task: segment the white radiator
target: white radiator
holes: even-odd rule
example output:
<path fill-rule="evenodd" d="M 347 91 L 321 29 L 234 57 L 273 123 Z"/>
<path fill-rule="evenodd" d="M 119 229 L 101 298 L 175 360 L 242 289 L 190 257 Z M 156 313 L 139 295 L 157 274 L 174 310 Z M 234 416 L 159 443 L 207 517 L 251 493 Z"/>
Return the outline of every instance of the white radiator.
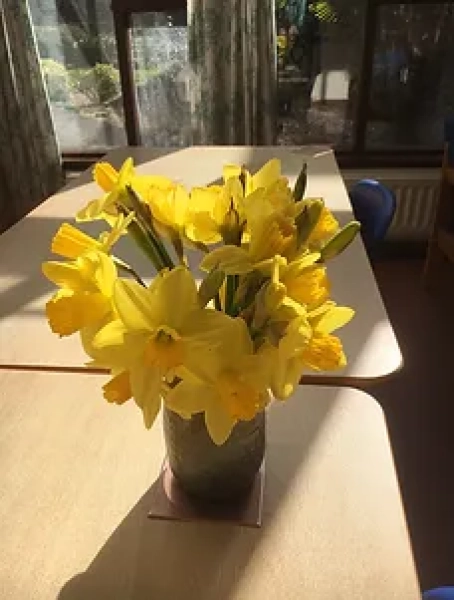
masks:
<path fill-rule="evenodd" d="M 440 171 L 436 169 L 372 169 L 368 171 L 361 171 L 347 170 L 342 173 L 347 189 L 351 188 L 354 183 L 364 178 L 376 179 L 389 187 L 394 191 L 397 201 L 397 207 L 394 219 L 387 236 L 389 241 L 419 241 L 427 239 L 431 231 L 439 189 Z"/>

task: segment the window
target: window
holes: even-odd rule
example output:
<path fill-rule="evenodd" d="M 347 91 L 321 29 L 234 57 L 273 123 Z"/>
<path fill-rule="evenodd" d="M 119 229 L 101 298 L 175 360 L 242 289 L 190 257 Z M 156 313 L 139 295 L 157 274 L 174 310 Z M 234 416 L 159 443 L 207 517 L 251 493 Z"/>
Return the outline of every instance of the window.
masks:
<path fill-rule="evenodd" d="M 126 143 L 116 46 L 109 0 L 29 0 L 37 43 L 57 134 L 62 152 L 81 151 L 102 151 L 109 147 Z"/>
<path fill-rule="evenodd" d="M 433 2 L 422 4 L 386 4 L 379 7 L 377 14 L 375 40 L 372 65 L 372 76 L 368 106 L 368 120 L 366 138 L 366 149 L 386 149 L 439 148 L 443 139 L 443 129 L 444 117 L 454 110 L 454 8 L 452 2 L 439 3 Z"/>
<path fill-rule="evenodd" d="M 142 141 L 145 145 L 166 147 L 171 146 L 177 147 L 191 145 L 191 128 L 189 99 L 187 86 L 188 80 L 188 40 L 186 23 L 187 17 L 185 9 L 170 13 L 146 13 L 132 14 L 132 48 L 134 64 L 134 81 L 136 89 L 140 128 Z"/>
<path fill-rule="evenodd" d="M 391 0 L 276 0 L 278 58 L 279 142 L 287 144 L 330 143 L 338 150 L 349 151 L 360 157 L 383 155 L 421 156 L 422 151 L 431 156 L 442 147 L 444 118 L 454 112 L 454 6 L 452 2 L 430 2 L 426 0 L 410 0 L 401 3 Z"/>
<path fill-rule="evenodd" d="M 275 0 L 278 66 L 278 119 L 277 142 L 284 145 L 330 144 L 353 165 L 378 160 L 392 165 L 397 155 L 405 162 L 419 161 L 424 165 L 439 163 L 443 137 L 443 120 L 454 108 L 454 3 L 418 0 Z M 101 152 L 113 146 L 126 144 L 125 121 L 130 140 L 153 146 L 184 146 L 191 143 L 191 115 L 189 97 L 188 39 L 185 0 L 30 0 L 37 41 L 57 132 L 62 150 L 67 153 Z M 111 5 L 117 9 L 116 30 Z M 123 87 L 120 80 L 119 52 L 121 58 Z"/>
<path fill-rule="evenodd" d="M 329 2 L 307 2 L 303 0 L 277 0 L 278 86 L 278 101 L 279 143 L 296 145 L 315 143 L 328 143 L 340 148 L 351 149 L 353 142 L 353 132 L 357 98 L 356 89 L 360 72 L 363 41 L 362 37 L 365 9 L 365 0 L 340 0 Z"/>

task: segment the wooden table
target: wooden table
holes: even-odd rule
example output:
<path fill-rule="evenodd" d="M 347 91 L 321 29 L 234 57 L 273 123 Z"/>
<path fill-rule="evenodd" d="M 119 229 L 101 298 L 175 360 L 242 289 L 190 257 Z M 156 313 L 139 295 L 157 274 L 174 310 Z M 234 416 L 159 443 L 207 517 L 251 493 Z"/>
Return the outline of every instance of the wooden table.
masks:
<path fill-rule="evenodd" d="M 0 237 L 0 368 L 21 368 L 60 370 L 81 370 L 86 360 L 77 336 L 61 340 L 50 332 L 42 310 L 53 288 L 41 275 L 40 262 L 50 257 L 50 240 L 62 221 L 72 219 L 77 210 L 91 199 L 99 196 L 99 191 L 87 172 L 60 193 L 52 197 Z M 107 155 L 107 159 L 118 166 L 127 156 L 132 155 L 139 166 L 138 172 L 163 174 L 178 179 L 189 186 L 208 183 L 218 179 L 223 164 L 229 162 L 243 163 L 256 169 L 273 156 L 281 157 L 284 173 L 293 184 L 304 160 L 308 162 L 309 177 L 307 194 L 311 196 L 323 196 L 342 224 L 352 218 L 351 206 L 332 151 L 325 148 L 306 147 L 300 148 L 194 147 L 183 150 L 127 148 L 118 149 Z M 347 252 L 329 264 L 335 300 L 356 308 L 356 318 L 340 333 L 350 362 L 344 371 L 328 374 L 308 376 L 306 381 L 311 382 L 362 386 L 387 377 L 399 369 L 403 360 L 361 241 L 357 239 Z M 128 238 L 121 242 L 117 253 L 136 266 L 139 272 L 151 275 L 150 267 Z M 91 233 L 99 231 L 99 224 L 89 224 L 84 228 Z"/>
<path fill-rule="evenodd" d="M 0 538 L 0 597 L 4 600 L 181 600 L 294 600 L 417 600 L 420 596 L 383 414 L 377 403 L 365 393 L 345 388 L 303 386 L 289 403 L 274 405 L 269 412 L 267 462 L 263 527 L 258 530 L 235 525 L 147 520 L 150 490 L 158 474 L 164 452 L 160 423 L 147 433 L 134 403 L 120 407 L 109 406 L 100 398 L 100 376 L 81 374 L 0 372 L 0 520 L 3 526 Z"/>

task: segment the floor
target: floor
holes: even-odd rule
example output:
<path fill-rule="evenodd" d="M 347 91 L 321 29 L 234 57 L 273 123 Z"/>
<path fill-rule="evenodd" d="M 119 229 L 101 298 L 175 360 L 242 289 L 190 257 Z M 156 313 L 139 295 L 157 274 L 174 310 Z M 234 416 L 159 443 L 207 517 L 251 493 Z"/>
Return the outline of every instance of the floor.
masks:
<path fill-rule="evenodd" d="M 446 282 L 452 281 L 452 285 L 443 283 L 437 291 L 427 292 L 421 286 L 422 260 L 393 260 L 378 263 L 375 267 L 377 279 L 404 356 L 405 367 L 395 378 L 374 388 L 372 392 L 385 411 L 421 586 L 424 590 L 439 585 L 454 585 L 454 395 L 453 391 L 454 373 L 454 267 L 446 266 Z"/>

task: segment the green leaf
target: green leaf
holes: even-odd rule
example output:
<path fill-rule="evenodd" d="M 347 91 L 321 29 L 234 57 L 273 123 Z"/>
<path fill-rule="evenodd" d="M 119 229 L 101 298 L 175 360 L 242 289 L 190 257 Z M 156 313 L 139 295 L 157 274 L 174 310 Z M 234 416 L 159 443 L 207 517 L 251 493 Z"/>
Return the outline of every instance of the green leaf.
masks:
<path fill-rule="evenodd" d="M 300 201 L 304 196 L 306 190 L 307 182 L 307 163 L 303 163 L 303 165 L 296 182 L 293 193 L 293 197 L 296 202 Z"/>
<path fill-rule="evenodd" d="M 361 227 L 359 221 L 351 221 L 346 225 L 335 235 L 327 243 L 321 250 L 321 261 L 324 262 L 335 257 L 344 251 L 352 242 L 355 238 Z"/>
<path fill-rule="evenodd" d="M 300 215 L 295 220 L 297 228 L 297 245 L 298 249 L 306 243 L 319 220 L 324 207 L 324 202 L 320 199 L 314 199 L 312 200 L 307 200 L 304 208 Z"/>

